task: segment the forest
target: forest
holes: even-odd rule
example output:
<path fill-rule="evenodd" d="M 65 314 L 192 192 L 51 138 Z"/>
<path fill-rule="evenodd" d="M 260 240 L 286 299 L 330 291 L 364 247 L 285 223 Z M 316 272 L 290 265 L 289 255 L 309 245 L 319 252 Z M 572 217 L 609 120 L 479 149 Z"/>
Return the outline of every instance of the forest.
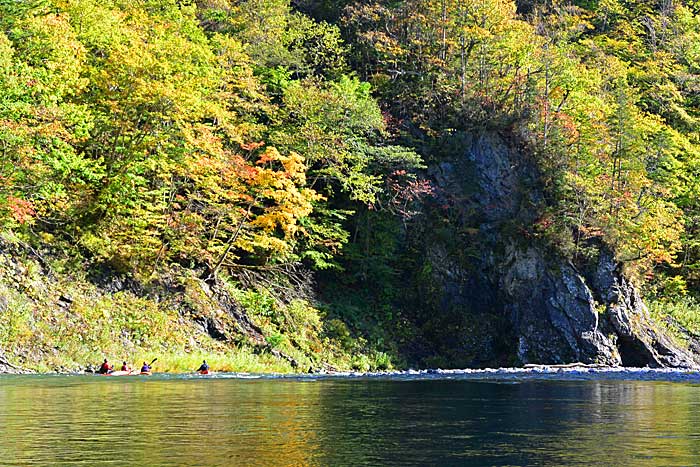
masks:
<path fill-rule="evenodd" d="M 0 350 L 12 364 L 43 370 L 77 368 L 104 355 L 173 355 L 163 364 L 180 371 L 205 354 L 227 369 L 352 368 L 363 370 L 461 363 L 438 335 L 469 332 L 454 324 L 456 310 L 436 321 L 413 291 L 428 287 L 420 243 L 426 232 L 446 232 L 466 259 L 481 247 L 479 223 L 454 230 L 459 204 L 436 181 L 431 170 L 459 152 L 452 142 L 465 134 L 496 134 L 518 149 L 533 168 L 530 182 L 541 194 L 527 206 L 528 222 L 513 220 L 502 228 L 582 269 L 605 248 L 639 290 L 657 323 L 675 323 L 693 336 L 700 336 L 700 3 L 694 0 L 402 0 L 186 0 L 0 0 L 0 317 Z M 232 306 L 222 311 L 222 296 Z"/>

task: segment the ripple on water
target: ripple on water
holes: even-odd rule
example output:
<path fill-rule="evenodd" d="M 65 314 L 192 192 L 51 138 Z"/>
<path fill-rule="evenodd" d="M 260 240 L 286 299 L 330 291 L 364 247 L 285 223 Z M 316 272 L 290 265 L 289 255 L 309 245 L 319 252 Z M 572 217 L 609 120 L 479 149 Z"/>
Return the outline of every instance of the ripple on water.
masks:
<path fill-rule="evenodd" d="M 695 373 L 645 369 L 542 369 L 526 370 L 519 369 L 415 371 L 389 374 L 368 374 L 271 376 L 244 374 L 219 374 L 203 377 L 188 375 L 155 375 L 149 378 L 105 378 L 93 376 L 0 376 L 0 465 L 142 465 L 157 466 L 276 465 L 614 465 L 700 465 L 700 379 Z"/>

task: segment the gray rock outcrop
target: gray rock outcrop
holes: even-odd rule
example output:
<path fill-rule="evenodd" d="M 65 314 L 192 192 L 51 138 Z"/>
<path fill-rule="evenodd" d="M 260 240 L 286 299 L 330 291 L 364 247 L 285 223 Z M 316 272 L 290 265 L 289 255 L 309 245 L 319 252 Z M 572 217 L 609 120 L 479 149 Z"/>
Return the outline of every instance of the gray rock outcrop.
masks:
<path fill-rule="evenodd" d="M 431 241 L 426 256 L 432 264 L 432 279 L 442 291 L 441 307 L 463 307 L 476 316 L 497 315 L 510 329 L 491 329 L 500 336 L 480 340 L 481 349 L 475 353 L 488 354 L 495 360 L 498 350 L 488 347 L 490 342 L 505 339 L 515 363 L 559 364 L 573 362 L 596 363 L 614 366 L 697 367 L 698 362 L 692 353 L 677 346 L 651 319 L 637 289 L 624 275 L 611 253 L 601 244 L 597 260 L 591 267 L 582 272 L 561 254 L 531 238 L 524 238 L 518 226 L 530 225 L 537 220 L 537 207 L 544 196 L 537 186 L 535 164 L 499 135 L 483 133 L 479 135 L 457 135 L 463 154 L 444 161 L 428 170 L 444 197 L 438 203 L 450 205 L 463 229 L 477 230 L 478 248 L 470 255 L 468 264 L 454 259 L 445 242 Z"/>

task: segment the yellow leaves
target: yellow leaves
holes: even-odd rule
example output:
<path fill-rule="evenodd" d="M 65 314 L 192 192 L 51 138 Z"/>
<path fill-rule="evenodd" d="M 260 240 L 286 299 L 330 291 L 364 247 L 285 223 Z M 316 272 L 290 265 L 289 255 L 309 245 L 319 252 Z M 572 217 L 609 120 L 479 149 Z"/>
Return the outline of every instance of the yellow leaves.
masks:
<path fill-rule="evenodd" d="M 304 163 L 304 158 L 296 152 L 291 152 L 289 156 L 286 157 L 281 160 L 286 173 L 294 180 L 301 185 L 305 184 L 306 180 L 305 175 L 306 171 L 306 167 Z"/>
<path fill-rule="evenodd" d="M 222 139 L 211 126 L 201 123 L 193 123 L 183 122 L 181 125 L 182 136 L 186 147 L 189 149 L 206 154 L 218 155 L 222 154 Z"/>
<path fill-rule="evenodd" d="M 257 164 L 260 165 L 265 165 L 271 162 L 278 161 L 282 159 L 281 155 L 277 149 L 273 147 L 268 147 L 259 157 Z"/>
<path fill-rule="evenodd" d="M 261 155 L 256 164 L 266 166 L 272 167 L 274 162 L 279 162 L 283 168 L 283 172 L 273 172 L 276 174 L 285 174 L 280 180 L 289 179 L 296 183 L 303 185 L 306 181 L 305 177 L 306 169 L 304 162 L 304 158 L 296 152 L 291 152 L 288 157 L 281 155 L 277 149 L 273 147 L 268 147 Z M 268 172 L 267 175 L 274 173 Z"/>
<path fill-rule="evenodd" d="M 268 209 L 265 213 L 258 216 L 251 222 L 251 225 L 258 227 L 265 233 L 272 233 L 279 226 L 282 230 L 285 238 L 293 237 L 297 230 L 296 223 L 296 217 L 293 211 L 287 209 L 290 207 L 287 205 Z"/>
<path fill-rule="evenodd" d="M 672 203 L 651 196 L 644 205 L 636 209 L 636 215 L 628 217 L 624 224 L 620 226 L 616 240 L 618 255 L 623 261 L 631 261 L 635 266 L 635 271 L 640 275 L 652 270 L 657 263 L 665 263 L 675 266 L 675 255 L 682 248 L 681 237 L 683 230 L 683 226 L 680 220 L 682 212 Z"/>
<path fill-rule="evenodd" d="M 14 53 L 11 41 L 7 37 L 1 30 L 0 32 L 0 79 L 4 78 L 3 74 L 11 71 L 13 55 Z"/>
<path fill-rule="evenodd" d="M 268 166 L 260 169 L 253 182 L 260 196 L 264 199 L 265 209 L 250 222 L 268 234 L 279 230 L 285 239 L 291 239 L 299 232 L 298 219 L 308 216 L 313 211 L 312 202 L 322 198 L 312 189 L 304 188 L 306 167 L 303 158 L 298 154 L 293 152 L 288 156 L 281 155 L 275 147 L 267 147 L 258 160 L 257 164 Z M 272 168 L 275 162 L 281 164 L 281 169 Z"/>
<path fill-rule="evenodd" d="M 303 157 L 295 153 L 284 155 L 274 147 L 265 145 L 264 141 L 256 141 L 240 144 L 248 152 L 247 159 L 251 159 L 259 152 L 254 163 L 224 147 L 221 140 L 210 128 L 193 125 L 188 128 L 187 146 L 193 148 L 185 157 L 179 177 L 184 177 L 187 196 L 175 196 L 171 204 L 172 212 L 168 228 L 172 236 L 170 253 L 215 262 L 227 249 L 227 242 L 233 241 L 234 248 L 228 259 L 233 260 L 243 252 L 265 258 L 283 258 L 293 252 L 296 236 L 305 234 L 298 221 L 312 212 L 312 202 L 321 198 L 316 192 L 305 187 L 305 166 Z"/>
<path fill-rule="evenodd" d="M 17 23 L 10 36 L 14 43 L 16 55 L 31 66 L 36 80 L 36 88 L 44 94 L 47 99 L 58 101 L 69 95 L 79 95 L 87 85 L 87 80 L 82 77 L 86 51 L 82 43 L 78 40 L 66 14 L 50 14 L 42 16 L 33 16 Z"/>
<path fill-rule="evenodd" d="M 269 253 L 270 254 L 274 253 L 278 256 L 284 257 L 292 252 L 292 244 L 284 240 L 269 235 L 258 233 L 249 238 L 240 240 L 237 244 L 242 250 L 252 253 L 261 250 Z"/>
<path fill-rule="evenodd" d="M 5 160 L 0 160 L 0 167 L 3 162 L 12 162 L 12 169 L 18 169 L 27 170 L 31 169 L 34 161 L 34 157 L 36 150 L 31 144 L 29 138 L 33 130 L 30 126 L 23 122 L 21 123 L 10 120 L 0 119 L 0 139 L 3 145 L 4 155 Z M 3 172 L 0 184 L 4 183 L 7 178 L 7 174 Z M 13 156 L 8 155 L 13 154 Z"/>

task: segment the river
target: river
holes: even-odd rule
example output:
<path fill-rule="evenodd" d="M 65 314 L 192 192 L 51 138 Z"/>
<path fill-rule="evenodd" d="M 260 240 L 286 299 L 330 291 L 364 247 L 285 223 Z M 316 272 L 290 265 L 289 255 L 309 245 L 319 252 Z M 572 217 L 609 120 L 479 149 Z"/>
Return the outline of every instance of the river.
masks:
<path fill-rule="evenodd" d="M 0 465 L 7 466 L 138 466 L 335 466 L 424 465 L 487 466 L 537 465 L 664 466 L 700 465 L 700 386 L 695 376 L 689 382 L 661 375 L 645 381 L 601 375 L 583 378 L 492 375 L 488 377 L 438 374 L 427 376 L 258 378 L 229 375 L 209 377 L 167 376 L 107 378 L 103 377 L 55 375 L 0 376 Z"/>

